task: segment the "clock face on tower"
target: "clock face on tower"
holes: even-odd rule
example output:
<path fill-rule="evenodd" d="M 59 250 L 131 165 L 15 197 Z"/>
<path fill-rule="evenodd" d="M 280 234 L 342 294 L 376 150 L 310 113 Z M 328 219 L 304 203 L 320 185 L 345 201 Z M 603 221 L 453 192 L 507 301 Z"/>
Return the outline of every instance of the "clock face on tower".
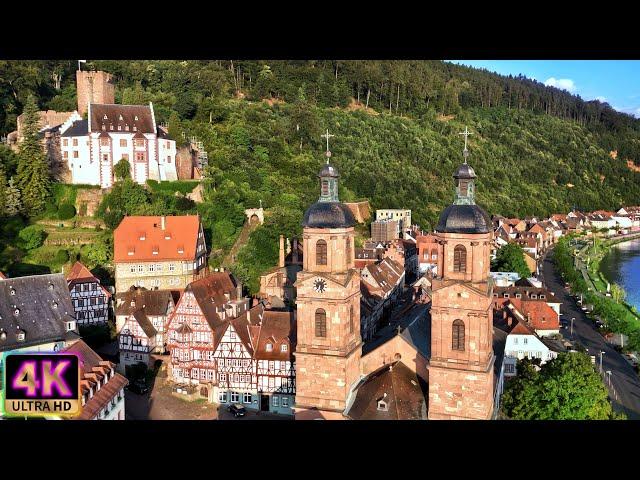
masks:
<path fill-rule="evenodd" d="M 326 289 L 327 284 L 325 280 L 320 278 L 319 278 L 314 281 L 314 290 L 319 293 L 323 293 Z"/>

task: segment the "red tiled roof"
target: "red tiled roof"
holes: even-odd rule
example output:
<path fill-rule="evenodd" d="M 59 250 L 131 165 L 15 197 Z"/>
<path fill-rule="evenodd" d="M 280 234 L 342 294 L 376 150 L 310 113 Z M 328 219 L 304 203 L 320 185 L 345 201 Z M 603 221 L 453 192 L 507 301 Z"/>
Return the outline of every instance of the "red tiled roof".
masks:
<path fill-rule="evenodd" d="M 87 391 L 90 385 L 95 387 L 98 381 L 102 379 L 107 373 L 115 368 L 115 364 L 105 361 L 82 340 L 78 340 L 63 351 L 69 353 L 74 353 L 79 357 L 80 365 L 81 382 L 80 383 L 83 393 Z M 113 377 L 109 378 L 105 384 L 90 398 L 82 408 L 81 414 L 73 419 L 76 420 L 90 420 L 96 417 L 121 390 L 128 384 L 128 380 L 123 376 L 118 373 L 114 373 Z"/>
<path fill-rule="evenodd" d="M 0 279 L 5 279 L 7 278 L 0 270 Z"/>
<path fill-rule="evenodd" d="M 114 262 L 156 261 L 171 260 L 187 260 L 192 261 L 196 258 L 200 219 L 198 215 L 187 215 L 183 216 L 164 216 L 165 225 L 162 229 L 162 216 L 126 216 L 114 232 Z"/>
<path fill-rule="evenodd" d="M 514 298 L 510 298 L 509 301 L 522 315 L 527 321 L 529 325 L 535 330 L 554 330 L 559 329 L 559 317 L 555 310 L 548 305 L 545 300 L 525 300 Z"/>
<path fill-rule="evenodd" d="M 67 276 L 67 281 L 71 281 L 83 279 L 93 279 L 97 280 L 93 274 L 80 262 L 76 261 L 69 272 Z"/>

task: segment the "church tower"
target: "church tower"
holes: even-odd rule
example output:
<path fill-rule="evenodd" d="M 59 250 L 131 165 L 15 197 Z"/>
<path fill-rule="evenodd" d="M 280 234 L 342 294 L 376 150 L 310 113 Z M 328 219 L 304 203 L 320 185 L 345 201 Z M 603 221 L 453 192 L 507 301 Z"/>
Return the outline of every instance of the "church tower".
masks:
<path fill-rule="evenodd" d="M 470 133 L 465 129 L 464 163 L 455 171 L 455 198 L 453 204 L 446 208 L 441 215 L 435 233 L 438 244 L 438 256 L 437 273 L 432 283 L 431 332 L 431 356 L 429 368 L 429 419 L 491 419 L 494 407 L 494 373 L 492 287 L 489 274 L 490 262 L 490 250 L 493 232 L 491 220 L 484 210 L 475 204 L 475 172 L 467 163 L 467 137 Z"/>
<path fill-rule="evenodd" d="M 296 418 L 310 418 L 310 410 L 314 410 L 317 418 L 341 418 L 351 386 L 359 379 L 359 365 L 361 353 L 360 314 L 360 277 L 354 262 L 354 226 L 356 222 L 350 210 L 339 201 L 338 190 L 339 172 L 329 162 L 330 154 L 328 140 L 331 135 L 327 131 L 327 161 L 319 173 L 320 185 L 320 195 L 318 201 L 310 206 L 305 213 L 303 221 L 303 269 L 297 275 L 295 286 L 297 290 L 297 343 L 295 355 L 296 369 L 296 395 L 295 406 Z"/>

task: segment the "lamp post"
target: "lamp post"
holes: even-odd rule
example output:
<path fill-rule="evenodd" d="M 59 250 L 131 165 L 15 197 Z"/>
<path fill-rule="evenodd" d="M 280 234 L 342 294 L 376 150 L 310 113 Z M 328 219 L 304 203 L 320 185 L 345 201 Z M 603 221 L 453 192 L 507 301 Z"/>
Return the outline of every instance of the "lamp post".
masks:
<path fill-rule="evenodd" d="M 606 372 L 608 381 L 608 385 L 611 386 L 611 372 L 612 374 L 611 370 L 607 370 Z"/>
<path fill-rule="evenodd" d="M 603 355 L 605 352 L 601 350 L 600 353 L 600 373 L 602 374 L 603 359 Z"/>
<path fill-rule="evenodd" d="M 572 317 L 571 320 L 571 337 L 573 340 L 573 328 L 575 317 Z"/>

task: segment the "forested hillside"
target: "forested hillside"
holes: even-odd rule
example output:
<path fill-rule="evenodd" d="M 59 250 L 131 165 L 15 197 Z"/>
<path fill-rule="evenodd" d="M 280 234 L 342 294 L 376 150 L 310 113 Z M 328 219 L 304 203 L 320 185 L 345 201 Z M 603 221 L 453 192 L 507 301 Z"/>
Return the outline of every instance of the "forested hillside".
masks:
<path fill-rule="evenodd" d="M 341 200 L 369 199 L 373 208 L 392 207 L 413 209 L 415 222 L 432 229 L 440 212 L 453 198 L 451 174 L 462 159 L 462 137 L 458 134 L 467 124 L 471 131 L 469 160 L 478 175 L 478 201 L 491 213 L 507 215 L 544 215 L 576 207 L 591 210 L 640 203 L 640 175 L 633 167 L 640 164 L 640 122 L 599 102 L 585 102 L 575 96 L 527 79 L 506 77 L 443 62 L 315 61 L 95 61 L 85 67 L 106 70 L 116 77 L 116 101 L 123 103 L 153 102 L 157 121 L 168 123 L 171 136 L 181 143 L 183 131 L 202 140 L 209 155 L 205 203 L 196 207 L 186 204 L 178 206 L 149 198 L 146 206 L 136 202 L 120 202 L 107 223 L 114 224 L 122 214 L 198 210 L 203 216 L 215 265 L 235 241 L 244 221 L 243 210 L 262 203 L 267 210 L 265 225 L 253 231 L 248 245 L 240 253 L 235 270 L 255 292 L 258 274 L 277 262 L 277 238 L 280 233 L 291 236 L 299 232 L 302 212 L 318 195 L 316 174 L 323 162 L 323 131 L 328 128 L 332 134 L 332 159 L 342 174 Z M 71 110 L 75 109 L 75 62 L 0 62 L 0 136 L 12 130 L 29 93 L 35 93 L 40 109 Z M 12 168 L 9 154 L 0 152 L 10 177 Z"/>

